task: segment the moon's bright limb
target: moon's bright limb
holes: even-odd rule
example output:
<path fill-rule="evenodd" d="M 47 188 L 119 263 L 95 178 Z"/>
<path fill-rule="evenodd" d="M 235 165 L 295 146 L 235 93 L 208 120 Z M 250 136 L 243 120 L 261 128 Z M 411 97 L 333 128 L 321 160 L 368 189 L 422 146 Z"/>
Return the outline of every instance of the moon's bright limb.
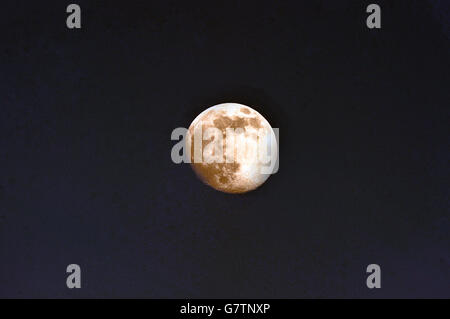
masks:
<path fill-rule="evenodd" d="M 191 153 L 191 166 L 200 179 L 207 184 L 217 190 L 228 193 L 244 193 L 255 189 L 262 185 L 268 178 L 269 174 L 264 172 L 263 168 L 268 166 L 267 162 L 261 161 L 260 153 L 263 144 L 275 140 L 275 135 L 269 123 L 261 114 L 249 107 L 241 104 L 231 103 L 225 103 L 208 108 L 196 117 L 190 126 L 186 138 L 186 147 Z M 270 147 L 277 149 L 277 145 Z M 217 145 L 222 146 L 218 149 Z"/>

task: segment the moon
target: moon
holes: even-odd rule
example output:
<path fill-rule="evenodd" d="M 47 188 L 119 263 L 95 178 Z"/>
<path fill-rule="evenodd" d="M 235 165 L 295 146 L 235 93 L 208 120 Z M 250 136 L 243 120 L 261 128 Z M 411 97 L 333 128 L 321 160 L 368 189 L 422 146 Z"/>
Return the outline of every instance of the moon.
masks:
<path fill-rule="evenodd" d="M 234 103 L 223 103 L 209 108 L 198 115 L 191 124 L 186 135 L 186 148 L 190 154 L 191 167 L 199 178 L 206 184 L 219 191 L 234 194 L 242 194 L 257 189 L 267 180 L 270 175 L 265 169 L 270 165 L 267 161 L 261 161 L 262 146 L 272 143 L 269 147 L 269 152 L 278 152 L 274 131 L 269 123 L 260 113 L 245 105 Z"/>

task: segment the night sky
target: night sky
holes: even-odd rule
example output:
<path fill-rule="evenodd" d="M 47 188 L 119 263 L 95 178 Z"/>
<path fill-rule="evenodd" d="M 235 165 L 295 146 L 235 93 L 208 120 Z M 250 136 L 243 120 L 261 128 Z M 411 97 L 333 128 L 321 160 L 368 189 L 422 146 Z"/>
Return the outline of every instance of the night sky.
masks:
<path fill-rule="evenodd" d="M 3 0 L 0 9 L 0 298 L 111 298 L 128 297 L 161 298 L 333 298 L 450 297 L 450 165 L 450 108 L 449 1 L 371 1 L 343 0 L 290 1 L 55 1 Z M 188 126 L 202 110 L 225 101 L 250 105 L 280 130 L 280 169 L 259 190 L 243 195 L 223 194 L 201 183 L 188 165 L 176 165 L 170 159 L 172 129 Z M 382 7 L 382 30 L 369 30 L 366 26 L 366 5 L 375 2 Z M 82 30 L 66 29 L 66 6 L 74 2 L 82 7 Z M 66 266 L 73 263 L 82 266 L 82 289 L 69 290 L 66 286 Z M 366 266 L 373 263 L 382 266 L 382 289 L 366 288 Z"/>

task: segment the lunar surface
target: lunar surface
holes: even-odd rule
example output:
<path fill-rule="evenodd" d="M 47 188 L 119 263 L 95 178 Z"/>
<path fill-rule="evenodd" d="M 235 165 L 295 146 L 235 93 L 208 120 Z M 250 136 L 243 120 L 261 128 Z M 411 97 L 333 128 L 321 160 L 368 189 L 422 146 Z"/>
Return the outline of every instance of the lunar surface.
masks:
<path fill-rule="evenodd" d="M 268 162 L 268 157 L 263 155 L 273 154 L 278 152 L 274 131 L 266 119 L 256 111 L 245 105 L 233 103 L 225 103 L 208 108 L 195 118 L 190 126 L 185 140 L 192 167 L 196 174 L 203 182 L 217 190 L 227 193 L 246 193 L 259 187 L 267 180 L 270 174 L 269 168 L 273 162 Z"/>

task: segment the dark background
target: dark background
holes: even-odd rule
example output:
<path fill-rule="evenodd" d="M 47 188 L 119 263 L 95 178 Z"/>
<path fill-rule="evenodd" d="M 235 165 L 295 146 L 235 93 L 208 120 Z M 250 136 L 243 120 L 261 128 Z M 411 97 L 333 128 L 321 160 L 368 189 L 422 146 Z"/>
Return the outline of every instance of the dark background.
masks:
<path fill-rule="evenodd" d="M 410 297 L 450 297 L 449 180 L 449 1 L 374 1 L 382 7 L 382 30 L 370 30 L 365 26 L 367 1 L 208 1 L 74 1 L 82 7 L 82 30 L 66 29 L 66 1 L 5 1 L 0 4 L 0 297 L 90 297 L 223 298 Z M 222 194 L 202 184 L 187 165 L 172 164 L 170 132 L 177 127 L 186 127 L 206 107 L 230 101 L 246 104 L 261 112 L 274 127 L 280 127 L 280 170 L 258 190 L 242 196 Z M 382 268 L 382 290 L 369 290 L 366 286 L 366 267 L 375 262 Z M 82 267 L 82 289 L 69 290 L 66 286 L 66 267 L 73 262 Z"/>

